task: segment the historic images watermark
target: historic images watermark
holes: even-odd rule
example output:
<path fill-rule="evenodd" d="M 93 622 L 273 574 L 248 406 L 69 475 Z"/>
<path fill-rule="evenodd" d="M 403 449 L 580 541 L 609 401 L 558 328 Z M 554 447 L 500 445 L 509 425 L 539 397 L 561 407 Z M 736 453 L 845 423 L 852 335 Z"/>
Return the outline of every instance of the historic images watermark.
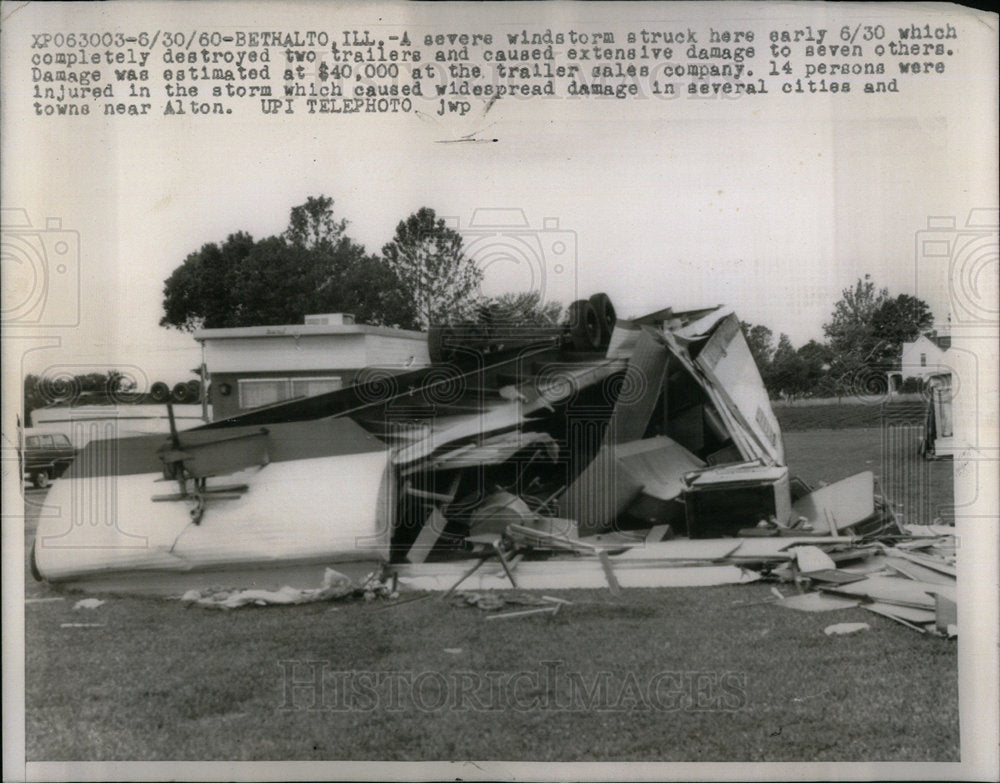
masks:
<path fill-rule="evenodd" d="M 479 671 L 458 669 L 449 671 L 337 670 L 325 660 L 278 660 L 280 679 L 280 710 L 337 711 L 439 712 L 545 711 L 568 712 L 602 711 L 613 712 L 737 712 L 748 708 L 747 674 L 735 671 L 665 670 L 642 674 L 629 670 L 598 669 L 586 672 L 568 669 L 562 661 L 541 661 L 538 668 L 509 671 Z"/>

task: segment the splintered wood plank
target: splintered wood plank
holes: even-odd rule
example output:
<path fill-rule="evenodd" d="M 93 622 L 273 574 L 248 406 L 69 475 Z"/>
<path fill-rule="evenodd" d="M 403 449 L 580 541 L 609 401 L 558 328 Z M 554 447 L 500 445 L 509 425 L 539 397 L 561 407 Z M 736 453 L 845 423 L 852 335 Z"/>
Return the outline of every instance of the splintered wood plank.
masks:
<path fill-rule="evenodd" d="M 954 578 L 925 567 L 902 558 L 886 557 L 886 565 L 911 580 L 935 584 L 953 585 L 957 582 Z"/>
<path fill-rule="evenodd" d="M 849 584 L 824 586 L 820 589 L 851 595 L 866 597 L 874 601 L 882 601 L 894 604 L 920 608 L 933 609 L 935 605 L 934 595 L 939 593 L 954 601 L 955 590 L 953 586 L 925 583 L 897 577 L 885 577 L 873 576 L 861 581 Z"/>

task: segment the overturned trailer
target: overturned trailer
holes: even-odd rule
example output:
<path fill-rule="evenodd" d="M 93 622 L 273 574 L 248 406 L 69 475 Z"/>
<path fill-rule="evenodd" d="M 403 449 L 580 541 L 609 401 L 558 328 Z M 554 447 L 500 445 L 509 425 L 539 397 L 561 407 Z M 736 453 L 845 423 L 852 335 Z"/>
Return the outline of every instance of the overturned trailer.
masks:
<path fill-rule="evenodd" d="M 544 560 L 559 552 L 599 559 L 605 574 L 610 572 L 609 554 L 671 537 L 709 539 L 740 534 L 835 536 L 861 523 L 882 524 L 870 492 L 846 517 L 818 494 L 789 479 L 779 426 L 735 314 L 722 307 L 680 313 L 665 309 L 634 320 L 617 320 L 606 296 L 574 304 L 572 322 L 551 330 L 434 333 L 433 366 L 403 374 L 371 367 L 348 389 L 273 405 L 172 435 L 90 442 L 46 499 L 31 557 L 36 577 L 89 589 L 159 591 L 224 582 L 235 585 L 318 584 L 324 567 L 370 569 L 373 563 L 393 563 L 412 577 L 442 561 L 494 553 L 511 583 L 515 582 L 507 555 L 528 550 Z M 655 548 L 637 558 L 649 566 Z"/>

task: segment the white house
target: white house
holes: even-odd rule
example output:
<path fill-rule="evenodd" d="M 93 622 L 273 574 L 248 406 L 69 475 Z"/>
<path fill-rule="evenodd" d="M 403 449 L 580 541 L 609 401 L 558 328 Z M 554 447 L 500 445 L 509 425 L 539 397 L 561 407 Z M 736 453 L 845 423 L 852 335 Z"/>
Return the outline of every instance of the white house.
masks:
<path fill-rule="evenodd" d="M 336 390 L 350 384 L 361 369 L 375 367 L 392 372 L 402 372 L 430 365 L 426 333 L 356 323 L 349 314 L 306 315 L 304 324 L 196 330 L 193 337 L 204 346 L 205 363 L 211 380 L 209 393 L 214 419 L 226 418 L 253 408 L 298 397 L 309 396 Z"/>
<path fill-rule="evenodd" d="M 900 369 L 888 372 L 889 386 L 891 390 L 898 391 L 904 381 L 911 378 L 919 378 L 926 382 L 932 376 L 950 373 L 949 352 L 951 341 L 950 336 L 942 336 L 932 332 L 918 336 L 915 341 L 902 344 Z"/>
<path fill-rule="evenodd" d="M 921 378 L 925 380 L 931 376 L 949 371 L 949 362 L 947 354 L 950 347 L 950 336 L 938 336 L 931 333 L 926 335 L 920 335 L 914 342 L 902 344 L 902 351 L 900 373 L 903 380 L 913 377 Z"/>

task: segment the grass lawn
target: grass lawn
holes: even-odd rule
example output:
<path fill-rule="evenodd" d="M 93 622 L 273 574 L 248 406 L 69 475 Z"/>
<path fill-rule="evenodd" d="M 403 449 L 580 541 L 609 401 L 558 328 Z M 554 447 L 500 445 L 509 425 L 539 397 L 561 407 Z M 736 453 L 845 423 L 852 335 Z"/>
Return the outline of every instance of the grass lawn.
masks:
<path fill-rule="evenodd" d="M 881 428 L 884 420 L 903 421 L 918 426 L 922 426 L 925 414 L 925 405 L 920 399 L 888 402 L 864 402 L 849 401 L 819 405 L 795 404 L 774 407 L 774 412 L 784 433 L 820 429 Z"/>
<path fill-rule="evenodd" d="M 434 596 L 406 605 L 354 602 L 219 612 L 157 600 L 115 598 L 94 611 L 72 611 L 75 598 L 26 606 L 26 731 L 28 760 L 255 759 L 801 761 L 958 760 L 957 644 L 918 634 L 859 608 L 819 614 L 798 613 L 762 603 L 771 586 L 755 586 L 625 591 L 618 600 L 605 591 L 567 591 L 555 594 L 574 602 L 556 615 L 490 622 L 481 610 L 444 603 Z M 810 482 L 835 480 L 867 467 L 879 473 L 883 447 L 880 429 L 791 433 L 786 439 L 789 465 Z M 869 622 L 871 630 L 847 637 L 826 637 L 824 626 L 845 621 Z M 29 598 L 59 595 L 27 577 Z M 97 623 L 99 627 L 60 627 L 64 623 Z"/>

